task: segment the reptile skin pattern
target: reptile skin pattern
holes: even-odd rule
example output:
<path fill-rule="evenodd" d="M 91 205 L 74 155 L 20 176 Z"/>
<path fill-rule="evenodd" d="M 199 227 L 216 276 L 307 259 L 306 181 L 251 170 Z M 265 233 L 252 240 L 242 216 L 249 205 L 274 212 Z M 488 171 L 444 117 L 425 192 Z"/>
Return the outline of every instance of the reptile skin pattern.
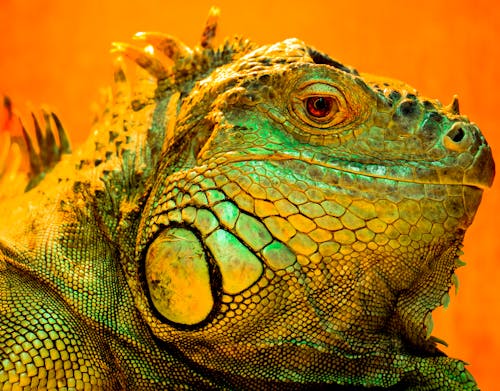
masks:
<path fill-rule="evenodd" d="M 437 345 L 446 343 L 432 335 L 432 310 L 449 302 L 449 289 L 458 283 L 454 270 L 461 265 L 462 241 L 480 203 L 482 192 L 493 184 L 494 166 L 491 151 L 477 126 L 461 114 L 456 97 L 449 106 L 419 95 L 415 89 L 396 80 L 360 73 L 295 38 L 262 47 L 242 38 L 227 39 L 219 46 L 213 45 L 218 11 L 212 8 L 199 46 L 191 48 L 172 36 L 159 33 L 137 33 L 135 45 L 117 43 L 113 87 L 87 142 L 73 151 L 57 115 L 46 111 L 32 119 L 37 142 L 23 126 L 23 139 L 0 131 L 0 385 L 2 390 L 304 390 L 309 389 L 478 390 L 464 362 L 441 353 Z M 5 97 L 4 108 L 11 111 L 11 102 Z"/>

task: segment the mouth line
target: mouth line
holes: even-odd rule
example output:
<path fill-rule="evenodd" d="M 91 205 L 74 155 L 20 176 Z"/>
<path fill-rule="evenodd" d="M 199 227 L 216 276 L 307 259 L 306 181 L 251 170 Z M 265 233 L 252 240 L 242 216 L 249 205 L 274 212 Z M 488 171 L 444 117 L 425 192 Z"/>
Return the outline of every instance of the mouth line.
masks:
<path fill-rule="evenodd" d="M 318 166 L 347 173 L 365 177 L 367 178 L 384 179 L 391 181 L 426 185 L 461 186 L 484 190 L 490 187 L 488 185 L 480 183 L 470 183 L 450 180 L 441 182 L 439 181 L 426 180 L 416 177 L 406 177 L 391 175 L 384 175 L 383 172 L 387 171 L 389 166 L 374 164 L 369 164 L 354 162 L 338 159 L 337 160 L 345 164 L 345 166 L 330 164 L 316 160 L 304 157 L 291 156 L 285 153 L 277 152 L 270 154 L 247 154 L 243 156 L 232 156 L 228 154 L 223 155 L 228 159 L 221 164 L 250 161 L 299 161 Z M 370 167 L 375 171 L 379 171 L 380 174 L 361 169 L 361 165 L 364 167 Z M 359 163 L 359 167 L 354 165 Z"/>

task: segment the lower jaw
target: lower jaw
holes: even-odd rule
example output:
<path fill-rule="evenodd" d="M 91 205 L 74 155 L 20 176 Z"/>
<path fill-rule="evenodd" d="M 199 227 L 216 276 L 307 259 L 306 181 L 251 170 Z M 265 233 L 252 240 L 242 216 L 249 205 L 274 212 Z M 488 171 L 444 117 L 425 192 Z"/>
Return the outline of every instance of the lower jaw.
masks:
<path fill-rule="evenodd" d="M 418 379 L 420 375 L 420 368 L 435 365 L 434 361 L 441 358 L 445 362 L 455 362 L 440 354 L 422 356 L 389 351 L 375 351 L 361 355 L 353 356 L 343 356 L 342 352 L 330 353 L 284 345 L 264 348 L 250 352 L 241 352 L 235 357 L 218 357 L 217 363 L 221 364 L 221 369 L 216 365 L 209 369 L 209 373 L 215 373 L 216 378 L 223 378 L 231 388 L 240 389 L 277 389 L 296 390 L 319 389 L 318 386 L 335 385 L 343 387 L 334 389 L 346 390 L 357 389 L 353 387 L 374 387 L 374 389 L 390 389 L 401 384 L 409 385 L 414 383 L 408 379 Z"/>

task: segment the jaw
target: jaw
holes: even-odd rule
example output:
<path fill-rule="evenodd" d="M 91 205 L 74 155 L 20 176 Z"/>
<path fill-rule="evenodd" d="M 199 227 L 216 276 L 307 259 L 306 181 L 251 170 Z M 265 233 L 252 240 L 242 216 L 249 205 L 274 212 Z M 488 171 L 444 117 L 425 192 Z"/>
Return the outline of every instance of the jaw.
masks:
<path fill-rule="evenodd" d="M 400 333 L 411 350 L 417 351 L 421 354 L 435 354 L 439 352 L 435 343 L 447 344 L 431 335 L 433 327 L 432 312 L 441 305 L 447 306 L 450 300 L 449 291 L 453 284 L 458 284 L 454 271 L 463 264 L 459 257 L 463 253 L 461 250 L 464 231 L 458 231 L 455 239 L 445 247 L 438 243 L 436 247 L 441 246 L 440 254 L 429 262 L 428 266 L 414 282 L 410 288 L 401 292 L 398 296 L 393 318 L 391 319 L 389 329 L 393 332 Z"/>
<path fill-rule="evenodd" d="M 354 355 L 338 350 L 334 352 L 322 352 L 309 347 L 287 344 L 287 345 L 263 347 L 253 347 L 246 346 L 239 350 L 237 346 L 230 353 L 208 350 L 204 353 L 202 365 L 217 376 L 225 380 L 230 388 L 246 389 L 307 390 L 329 385 L 335 385 L 343 390 L 352 390 L 367 387 L 371 389 L 401 389 L 413 384 L 426 385 L 431 389 L 438 389 L 439 382 L 443 382 L 443 377 L 452 375 L 459 380 L 462 371 L 465 376 L 461 377 L 470 381 L 470 377 L 461 362 L 438 353 L 431 355 L 421 355 L 374 348 L 370 353 Z M 455 385 L 452 389 L 463 389 L 453 380 L 444 379 L 444 383 Z M 391 346 L 391 341 L 387 341 L 387 347 Z M 225 363 L 220 368 L 217 363 Z"/>

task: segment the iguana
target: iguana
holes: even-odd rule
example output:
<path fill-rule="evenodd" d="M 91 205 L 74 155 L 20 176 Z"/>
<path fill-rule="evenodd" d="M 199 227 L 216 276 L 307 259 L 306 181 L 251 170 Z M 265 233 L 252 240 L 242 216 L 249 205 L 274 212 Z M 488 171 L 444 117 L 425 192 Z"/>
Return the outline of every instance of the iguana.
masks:
<path fill-rule="evenodd" d="M 349 389 L 474 390 L 478 387 L 462 361 L 448 357 L 435 346 L 442 341 L 432 336 L 432 310 L 448 303 L 465 231 L 472 221 L 484 189 L 491 185 L 495 171 L 491 151 L 477 126 L 460 113 L 456 97 L 449 106 L 420 96 L 415 89 L 399 81 L 363 74 L 294 38 L 262 47 L 242 38 L 227 39 L 219 48 L 213 45 L 217 12 L 212 12 L 200 45 L 192 49 L 171 36 L 158 33 L 137 34 L 143 45 L 118 44 L 112 95 L 87 143 L 70 153 L 60 120 L 46 111 L 44 121 L 34 120 L 39 142 L 33 143 L 25 130 L 24 142 L 5 137 L 2 163 L 28 156 L 32 166 L 23 171 L 19 164 L 4 172 L 0 216 L 0 382 L 5 390 L 38 389 L 112 390 L 207 389 L 244 390 L 269 389 Z M 123 67 L 126 58 L 137 65 L 137 77 Z M 18 177 L 29 190 L 20 193 L 13 184 Z"/>

